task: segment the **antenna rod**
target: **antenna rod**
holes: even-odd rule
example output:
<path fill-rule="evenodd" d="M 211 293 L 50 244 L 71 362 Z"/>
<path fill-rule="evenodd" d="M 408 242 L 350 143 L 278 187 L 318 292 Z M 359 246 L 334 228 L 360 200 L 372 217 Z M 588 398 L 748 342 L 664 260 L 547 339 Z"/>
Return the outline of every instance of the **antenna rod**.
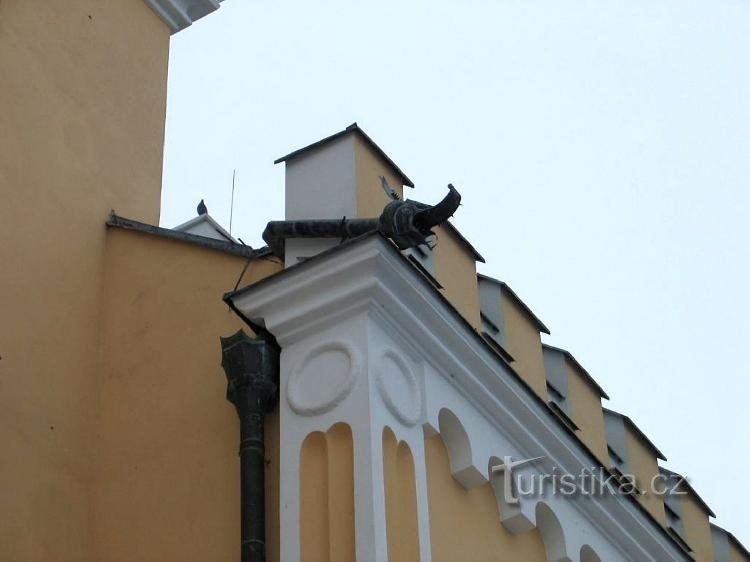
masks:
<path fill-rule="evenodd" d="M 231 237 L 232 231 L 233 213 L 234 195 L 235 191 L 235 187 L 236 169 L 233 170 L 232 190 L 231 195 L 230 210 L 229 233 Z"/>

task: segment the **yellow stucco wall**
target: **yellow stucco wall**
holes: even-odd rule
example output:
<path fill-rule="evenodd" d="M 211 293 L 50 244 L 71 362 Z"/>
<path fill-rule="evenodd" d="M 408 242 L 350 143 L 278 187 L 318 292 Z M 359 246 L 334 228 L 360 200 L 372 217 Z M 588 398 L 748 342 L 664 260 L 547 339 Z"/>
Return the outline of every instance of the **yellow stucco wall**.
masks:
<path fill-rule="evenodd" d="M 533 561 L 543 562 L 546 558 L 544 546 L 540 533 L 536 529 L 519 535 L 513 535 L 502 526 L 493 489 L 489 483 L 471 490 L 464 489 L 451 475 L 447 452 L 441 438 L 436 436 L 425 439 L 429 505 L 429 511 L 432 558 L 433 562 L 506 562 Z"/>
<path fill-rule="evenodd" d="M 354 493 L 353 443 L 351 430 L 347 424 L 334 424 L 327 432 L 313 432 L 305 438 L 300 453 L 300 549 L 302 562 L 352 562 L 355 558 Z"/>
<path fill-rule="evenodd" d="M 714 562 L 713 545 L 710 524 L 707 514 L 692 494 L 688 494 L 681 496 L 682 515 L 684 525 L 686 541 L 692 549 L 695 559 L 699 562 Z"/>
<path fill-rule="evenodd" d="M 604 466 L 609 466 L 609 461 L 605 431 L 604 415 L 601 404 L 601 396 L 584 378 L 582 374 L 566 359 L 565 362 L 568 373 L 568 390 L 573 422 L 580 428 L 578 436 L 596 456 Z"/>
<path fill-rule="evenodd" d="M 398 442 L 394 434 L 389 428 L 385 428 L 383 435 L 383 458 L 387 527 L 388 562 L 416 562 L 420 561 L 415 471 L 413 456 L 406 442 Z"/>
<path fill-rule="evenodd" d="M 385 177 L 391 187 L 403 198 L 404 190 L 400 177 L 395 174 L 391 166 L 372 150 L 369 144 L 356 134 L 354 138 L 357 210 L 359 217 L 376 217 L 380 215 L 385 207 L 391 200 L 382 188 L 380 176 Z"/>
<path fill-rule="evenodd" d="M 504 296 L 501 300 L 501 306 L 507 335 L 506 342 L 507 351 L 514 357 L 513 367 L 531 388 L 547 402 L 546 375 L 540 334 L 536 325 L 511 297 Z"/>
<path fill-rule="evenodd" d="M 437 245 L 434 250 L 435 273 L 438 281 L 443 287 L 442 292 L 452 304 L 475 329 L 479 330 L 481 326 L 480 315 L 479 292 L 476 271 L 476 263 L 472 254 L 461 241 L 444 226 L 439 226 L 433 229 L 436 234 Z"/>
<path fill-rule="evenodd" d="M 300 544 L 302 562 L 312 562 L 318 560 L 327 561 L 330 557 L 329 539 L 330 531 L 328 500 L 329 491 L 328 486 L 328 455 L 326 437 L 323 432 L 314 432 L 306 437 L 301 447 L 300 456 Z"/>
<path fill-rule="evenodd" d="M 252 333 L 220 300 L 223 293 L 233 288 L 246 259 L 183 243 L 129 231 L 110 229 L 107 234 L 106 275 L 101 341 L 103 366 L 95 375 L 100 391 L 95 401 L 96 417 L 92 422 L 97 438 L 87 446 L 93 454 L 94 477 L 85 483 L 95 494 L 90 501 L 95 553 L 77 560 L 127 561 L 140 560 L 194 560 L 219 561 L 236 559 L 239 552 L 239 498 L 238 421 L 234 408 L 226 399 L 226 379 L 221 366 L 220 336 L 230 335 L 240 328 Z M 274 413 L 267 424 L 268 536 L 269 559 L 278 561 L 278 419 Z M 280 269 L 279 264 L 264 260 L 250 263 L 243 281 L 248 283 Z"/>
<path fill-rule="evenodd" d="M 4 444 L 0 471 L 0 561 L 15 562 L 92 560 L 92 441 L 96 433 L 97 393 L 101 380 L 98 345 L 106 218 L 110 208 L 143 220 L 158 221 L 165 111 L 169 31 L 142 0 L 1 0 L 0 13 L 0 262 L 4 264 L 0 282 L 0 441 Z"/>
<path fill-rule="evenodd" d="M 633 432 L 631 428 L 627 426 L 626 433 L 629 466 L 635 477 L 640 491 L 648 491 L 654 478 L 659 475 L 658 462 L 655 454 L 652 449 L 645 445 L 641 439 Z M 667 525 L 662 497 L 656 494 L 646 493 L 638 496 L 639 501 L 655 518 L 661 525 Z"/>

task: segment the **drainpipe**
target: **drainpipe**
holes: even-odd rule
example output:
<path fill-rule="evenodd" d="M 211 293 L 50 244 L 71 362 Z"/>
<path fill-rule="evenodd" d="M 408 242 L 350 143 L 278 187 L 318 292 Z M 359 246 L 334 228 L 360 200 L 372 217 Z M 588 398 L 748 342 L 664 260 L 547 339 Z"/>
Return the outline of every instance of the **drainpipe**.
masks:
<path fill-rule="evenodd" d="M 278 257 L 283 257 L 285 240 L 291 238 L 352 238 L 374 231 L 379 231 L 394 242 L 402 250 L 428 243 L 428 237 L 433 235 L 432 228 L 448 220 L 459 207 L 461 196 L 452 184 L 448 184 L 448 193 L 440 202 L 433 206 L 411 200 L 393 200 L 387 204 L 380 216 L 375 218 L 335 219 L 318 219 L 269 222 L 263 233 L 263 239 Z"/>
<path fill-rule="evenodd" d="M 266 414 L 273 410 L 278 399 L 279 361 L 278 347 L 264 338 L 249 338 L 244 331 L 240 330 L 231 336 L 221 339 L 222 355 L 222 365 L 227 378 L 227 398 L 236 408 L 240 422 L 240 444 L 239 448 L 241 479 L 241 562 L 266 562 L 265 536 L 265 466 L 264 423 Z"/>

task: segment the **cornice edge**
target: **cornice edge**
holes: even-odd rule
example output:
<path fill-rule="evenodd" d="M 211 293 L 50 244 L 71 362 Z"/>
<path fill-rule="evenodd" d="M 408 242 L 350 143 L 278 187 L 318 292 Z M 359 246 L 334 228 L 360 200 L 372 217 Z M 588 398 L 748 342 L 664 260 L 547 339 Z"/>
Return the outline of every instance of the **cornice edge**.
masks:
<path fill-rule="evenodd" d="M 145 0 L 146 4 L 169 26 L 172 34 L 176 33 L 189 26 L 199 19 L 218 9 L 222 0 Z"/>

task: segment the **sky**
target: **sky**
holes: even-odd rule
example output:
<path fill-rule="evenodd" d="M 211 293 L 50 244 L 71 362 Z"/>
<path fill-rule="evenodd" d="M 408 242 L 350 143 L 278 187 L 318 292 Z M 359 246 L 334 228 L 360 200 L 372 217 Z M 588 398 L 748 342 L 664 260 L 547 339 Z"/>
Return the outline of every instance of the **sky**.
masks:
<path fill-rule="evenodd" d="M 545 342 L 569 349 L 612 397 L 605 405 L 628 415 L 670 459 L 664 466 L 685 475 L 718 516 L 716 520 L 750 547 L 750 490 L 746 476 L 750 461 L 749 370 L 744 360 L 750 335 L 750 222 L 750 3 L 746 0 L 610 0 L 380 1 L 376 3 L 225 0 L 218 11 L 172 37 L 161 224 L 170 228 L 193 217 L 201 197 L 214 218 L 229 226 L 233 170 L 236 178 L 232 232 L 255 247 L 268 220 L 283 219 L 284 168 L 272 160 L 357 122 L 417 184 L 411 196 L 422 201 L 439 201 L 450 181 L 463 193 L 463 204 L 453 222 L 487 259 L 479 271 L 506 281 L 552 330 Z"/>

